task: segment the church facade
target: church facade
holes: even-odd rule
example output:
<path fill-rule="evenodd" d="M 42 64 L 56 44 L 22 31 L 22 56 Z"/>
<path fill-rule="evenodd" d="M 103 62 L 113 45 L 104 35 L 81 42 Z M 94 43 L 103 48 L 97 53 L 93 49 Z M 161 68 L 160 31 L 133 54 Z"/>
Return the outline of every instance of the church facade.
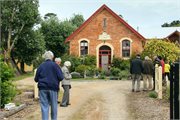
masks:
<path fill-rule="evenodd" d="M 71 55 L 81 56 L 86 55 L 92 55 L 96 56 L 97 62 L 97 66 L 98 68 L 107 69 L 108 67 L 111 63 L 113 59 L 113 57 L 117 57 L 125 59 L 128 59 L 134 53 L 140 53 L 143 51 L 143 47 L 145 43 L 145 38 L 135 30 L 126 22 L 109 8 L 105 5 L 103 5 L 89 18 L 77 29 L 67 38 L 65 42 L 69 42 L 69 51 Z"/>

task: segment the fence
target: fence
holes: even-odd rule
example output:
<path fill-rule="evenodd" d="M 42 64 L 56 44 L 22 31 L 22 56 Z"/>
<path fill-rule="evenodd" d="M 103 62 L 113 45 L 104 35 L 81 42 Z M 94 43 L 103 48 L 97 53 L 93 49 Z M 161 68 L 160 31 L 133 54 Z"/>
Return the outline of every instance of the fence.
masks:
<path fill-rule="evenodd" d="M 174 63 L 176 64 L 171 65 L 170 78 L 170 119 L 178 119 L 180 118 L 179 115 L 179 98 L 180 100 L 179 95 L 179 83 L 180 85 L 179 78 L 179 63 Z"/>
<path fill-rule="evenodd" d="M 162 67 L 157 65 L 156 63 L 155 68 L 155 90 L 158 94 L 158 98 L 161 99 L 162 99 Z"/>

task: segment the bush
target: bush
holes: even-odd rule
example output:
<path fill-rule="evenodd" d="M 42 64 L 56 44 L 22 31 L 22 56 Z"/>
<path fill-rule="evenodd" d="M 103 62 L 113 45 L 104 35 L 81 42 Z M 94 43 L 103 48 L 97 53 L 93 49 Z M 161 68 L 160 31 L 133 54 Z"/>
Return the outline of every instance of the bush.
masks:
<path fill-rule="evenodd" d="M 115 67 L 112 67 L 110 70 L 112 76 L 119 76 L 120 72 L 120 69 Z"/>
<path fill-rule="evenodd" d="M 82 61 L 84 58 L 84 61 L 82 62 L 84 65 L 91 66 L 93 65 L 96 66 L 96 56 L 88 55 L 86 55 L 85 58 L 81 57 Z M 83 63 L 83 62 L 84 62 L 85 63 Z"/>
<path fill-rule="evenodd" d="M 0 91 L 1 95 L 0 96 L 0 106 L 1 108 L 5 106 L 3 105 L 6 104 L 12 101 L 16 94 L 16 89 L 14 85 L 13 85 L 11 80 L 9 79 L 14 76 L 14 72 L 8 65 L 3 62 L 2 58 L 0 58 L 0 64 L 1 68 L 0 75 L 1 78 L 0 89 L 1 87 Z"/>
<path fill-rule="evenodd" d="M 76 67 L 75 71 L 80 73 L 82 77 L 83 75 L 84 77 L 84 73 L 87 68 L 87 66 L 85 65 L 80 65 Z"/>
<path fill-rule="evenodd" d="M 12 83 L 12 81 L 4 81 L 6 82 L 2 82 L 1 85 L 1 97 L 0 95 L 1 103 L 1 107 L 4 107 L 4 104 L 6 104 L 12 101 L 16 94 L 16 88 Z"/>
<path fill-rule="evenodd" d="M 129 75 L 129 71 L 127 70 L 122 70 L 124 71 L 120 71 L 119 76 L 120 79 L 124 78 L 127 79 Z"/>
<path fill-rule="evenodd" d="M 113 58 L 112 66 L 113 65 L 112 67 L 115 67 L 121 70 L 129 70 L 130 68 L 130 64 L 129 60 L 124 60 L 120 58 Z"/>
<path fill-rule="evenodd" d="M 157 98 L 158 95 L 157 94 L 155 91 L 153 91 L 149 93 L 149 97 L 153 98 Z"/>
<path fill-rule="evenodd" d="M 106 71 L 102 70 L 100 73 L 98 78 L 101 79 L 105 79 L 106 77 Z"/>
<path fill-rule="evenodd" d="M 92 65 L 90 66 L 88 66 L 87 69 L 86 75 L 92 77 L 95 75 L 96 71 L 96 66 Z"/>
<path fill-rule="evenodd" d="M 76 67 L 79 67 L 77 66 L 81 65 L 81 59 L 79 57 L 72 55 L 65 54 L 61 57 L 62 61 L 61 65 L 62 67 L 65 61 L 70 61 L 71 63 L 70 71 L 72 72 L 75 71 Z"/>

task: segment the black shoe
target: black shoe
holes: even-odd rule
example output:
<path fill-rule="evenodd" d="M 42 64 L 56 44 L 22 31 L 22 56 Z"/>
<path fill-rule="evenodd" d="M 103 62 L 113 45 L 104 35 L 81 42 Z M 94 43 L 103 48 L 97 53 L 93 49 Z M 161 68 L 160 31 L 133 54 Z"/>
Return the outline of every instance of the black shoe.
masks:
<path fill-rule="evenodd" d="M 67 105 L 60 105 L 60 107 L 67 107 Z"/>
<path fill-rule="evenodd" d="M 58 101 L 57 101 L 58 104 L 62 102 Z"/>
<path fill-rule="evenodd" d="M 71 105 L 69 102 L 67 105 Z"/>
<path fill-rule="evenodd" d="M 135 91 L 138 92 L 140 92 L 140 90 Z"/>
<path fill-rule="evenodd" d="M 134 89 L 132 89 L 132 92 L 134 92 Z"/>

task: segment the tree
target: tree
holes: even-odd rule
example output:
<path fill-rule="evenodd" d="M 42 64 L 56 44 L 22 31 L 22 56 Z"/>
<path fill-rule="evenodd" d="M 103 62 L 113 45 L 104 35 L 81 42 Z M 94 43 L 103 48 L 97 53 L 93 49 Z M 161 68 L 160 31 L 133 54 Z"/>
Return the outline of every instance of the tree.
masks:
<path fill-rule="evenodd" d="M 64 43 L 66 38 L 76 29 L 76 26 L 75 26 L 70 22 L 67 20 L 60 22 L 60 20 L 56 17 L 52 17 L 48 19 L 45 19 L 41 24 L 41 32 L 43 33 L 45 41 L 45 45 L 47 50 L 51 50 L 55 55 L 56 56 L 60 56 L 67 52 L 67 46 L 68 48 L 67 44 Z"/>
<path fill-rule="evenodd" d="M 77 14 L 73 14 L 73 16 L 70 20 L 70 22 L 73 22 L 71 23 L 77 27 L 79 27 L 84 21 L 83 15 Z"/>
<path fill-rule="evenodd" d="M 148 56 L 152 58 L 155 56 L 162 56 L 162 57 L 171 61 L 174 61 L 178 59 L 179 49 L 174 43 L 166 42 L 168 41 L 162 40 L 153 39 L 149 41 L 148 41 L 146 45 L 145 46 L 144 50 L 142 54 L 143 58 L 144 56 Z"/>
<path fill-rule="evenodd" d="M 11 66 L 17 68 L 17 67 L 14 63 L 11 58 L 11 53 L 15 46 L 15 44 L 18 40 L 22 33 L 24 31 L 33 27 L 40 19 L 38 11 L 38 0 L 27 0 L 29 1 L 22 0 L 8 1 L 10 0 L 4 1 L 6 0 L 2 1 L 1 2 L 1 22 L 2 20 L 1 25 L 2 35 L 1 33 L 2 38 L 1 43 L 2 41 L 2 49 L 4 50 L 5 58 L 5 59 L 8 64 L 11 63 Z"/>
<path fill-rule="evenodd" d="M 52 17 L 56 17 L 57 15 L 54 13 L 48 13 L 44 15 L 44 19 L 48 19 Z"/>
<path fill-rule="evenodd" d="M 169 25 L 167 22 L 160 26 L 165 27 L 180 27 L 180 20 L 176 20 L 172 21 Z"/>
<path fill-rule="evenodd" d="M 39 32 L 41 31 L 35 30 L 26 30 L 28 31 L 20 35 L 19 39 L 18 40 L 15 44 L 15 48 L 12 50 L 12 54 L 13 58 L 17 59 L 19 61 L 16 64 L 19 62 L 21 65 L 20 67 L 22 72 L 26 72 L 24 70 L 24 63 L 28 64 L 26 65 L 31 65 L 33 60 L 44 52 L 45 48 L 45 44 L 43 35 L 41 35 L 43 34 Z"/>

